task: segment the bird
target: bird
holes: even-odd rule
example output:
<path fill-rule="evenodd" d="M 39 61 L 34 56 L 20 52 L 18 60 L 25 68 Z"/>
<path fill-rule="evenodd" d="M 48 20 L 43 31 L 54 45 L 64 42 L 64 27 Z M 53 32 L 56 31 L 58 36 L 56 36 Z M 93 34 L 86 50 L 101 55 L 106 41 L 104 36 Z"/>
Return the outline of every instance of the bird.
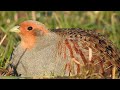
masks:
<path fill-rule="evenodd" d="M 67 28 L 49 29 L 43 24 L 41 22 L 32 20 L 27 20 L 22 22 L 17 26 L 15 26 L 9 30 L 11 31 L 9 32 L 16 32 L 19 36 L 21 40 L 17 47 L 15 49 L 12 54 L 12 57 L 10 61 L 10 65 L 11 65 L 14 71 L 15 75 L 23 77 L 28 77 L 41 76 L 39 77 L 46 76 L 66 76 L 68 77 L 73 76 L 77 76 L 83 78 L 92 78 L 92 76 L 99 76 L 99 78 L 115 78 L 117 72 L 118 73 L 119 73 L 120 63 L 120 56 L 119 51 L 116 47 L 108 38 L 101 34 L 96 32 L 93 30 L 84 30 L 80 28 Z"/>

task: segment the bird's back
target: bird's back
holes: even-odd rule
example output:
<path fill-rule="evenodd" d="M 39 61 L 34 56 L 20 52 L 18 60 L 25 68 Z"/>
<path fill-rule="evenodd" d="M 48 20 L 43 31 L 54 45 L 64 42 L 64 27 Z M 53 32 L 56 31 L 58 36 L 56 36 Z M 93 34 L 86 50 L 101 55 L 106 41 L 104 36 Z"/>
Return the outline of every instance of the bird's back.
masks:
<path fill-rule="evenodd" d="M 115 67 L 120 68 L 120 60 L 119 51 L 117 49 L 108 38 L 92 30 L 83 30 L 79 28 L 78 29 L 74 28 L 70 28 L 72 29 L 57 29 L 51 30 L 58 34 L 62 38 L 58 45 L 59 55 L 60 53 L 65 60 L 67 57 L 71 57 L 70 64 L 71 60 L 73 61 L 76 66 L 76 69 L 77 70 L 74 70 L 75 68 L 72 71 L 72 64 L 71 67 L 71 73 L 76 73 L 73 71 L 76 71 L 77 74 L 85 72 L 83 67 L 87 68 L 87 69 L 89 73 L 92 72 L 99 74 L 100 74 L 107 77 L 111 77 L 112 71 L 113 68 Z M 67 66 L 70 67 L 70 65 Z"/>

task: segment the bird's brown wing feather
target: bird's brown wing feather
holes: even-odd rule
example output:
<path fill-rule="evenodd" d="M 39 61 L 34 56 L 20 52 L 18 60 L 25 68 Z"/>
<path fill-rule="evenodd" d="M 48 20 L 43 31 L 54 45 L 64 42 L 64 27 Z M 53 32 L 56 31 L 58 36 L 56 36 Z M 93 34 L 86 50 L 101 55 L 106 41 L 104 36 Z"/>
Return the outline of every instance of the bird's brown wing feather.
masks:
<path fill-rule="evenodd" d="M 51 31 L 53 31 L 59 35 L 64 38 L 64 42 L 68 48 L 69 49 L 71 58 L 75 58 L 77 61 L 83 60 L 83 62 L 85 65 L 92 64 L 92 66 L 94 66 L 97 70 L 98 68 L 98 71 L 103 73 L 109 71 L 111 71 L 111 68 L 114 66 L 118 66 L 116 67 L 120 68 L 120 60 L 119 51 L 117 49 L 108 38 L 103 35 L 100 34 L 95 32 L 94 30 L 83 30 L 79 28 L 78 29 L 74 28 L 70 28 L 72 29 L 55 29 Z M 92 53 L 91 59 L 89 61 L 90 54 L 91 53 Z M 80 56 L 80 57 L 76 58 L 79 54 Z M 81 59 L 79 60 L 79 59 L 81 56 Z M 91 52 L 89 51 L 91 50 Z"/>

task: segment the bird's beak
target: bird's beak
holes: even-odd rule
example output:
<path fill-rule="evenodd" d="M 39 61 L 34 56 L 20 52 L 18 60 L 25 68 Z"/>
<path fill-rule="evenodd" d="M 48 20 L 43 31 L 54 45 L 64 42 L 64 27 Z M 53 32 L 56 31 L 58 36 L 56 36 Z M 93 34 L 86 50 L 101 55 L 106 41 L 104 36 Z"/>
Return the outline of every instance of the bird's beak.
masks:
<path fill-rule="evenodd" d="M 16 26 L 14 27 L 8 31 L 13 32 L 19 33 L 20 31 L 19 27 L 21 26 Z"/>

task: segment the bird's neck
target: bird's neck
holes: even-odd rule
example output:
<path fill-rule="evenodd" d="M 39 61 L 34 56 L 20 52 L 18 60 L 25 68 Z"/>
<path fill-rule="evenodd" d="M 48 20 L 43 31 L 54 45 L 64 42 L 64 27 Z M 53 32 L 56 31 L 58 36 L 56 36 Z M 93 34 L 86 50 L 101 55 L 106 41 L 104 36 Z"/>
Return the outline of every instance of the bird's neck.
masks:
<path fill-rule="evenodd" d="M 24 49 L 28 48 L 26 49 L 30 49 L 33 48 L 35 46 L 36 38 L 36 37 L 32 35 L 33 36 L 27 36 L 27 35 L 21 38 L 21 45 Z"/>
<path fill-rule="evenodd" d="M 27 36 L 27 35 L 21 38 L 21 45 L 24 49 L 28 48 L 27 49 L 37 48 L 36 47 L 40 49 L 41 49 L 54 44 L 58 41 L 59 38 L 58 37 L 55 33 L 49 33 L 43 36 L 36 36 L 38 37 L 34 36 Z"/>
<path fill-rule="evenodd" d="M 54 44 L 55 45 L 59 39 L 59 36 L 54 33 L 51 32 L 46 35 L 42 37 L 37 37 L 36 39 L 37 43 L 36 41 L 36 47 L 40 49 L 41 49 L 45 48 Z"/>

